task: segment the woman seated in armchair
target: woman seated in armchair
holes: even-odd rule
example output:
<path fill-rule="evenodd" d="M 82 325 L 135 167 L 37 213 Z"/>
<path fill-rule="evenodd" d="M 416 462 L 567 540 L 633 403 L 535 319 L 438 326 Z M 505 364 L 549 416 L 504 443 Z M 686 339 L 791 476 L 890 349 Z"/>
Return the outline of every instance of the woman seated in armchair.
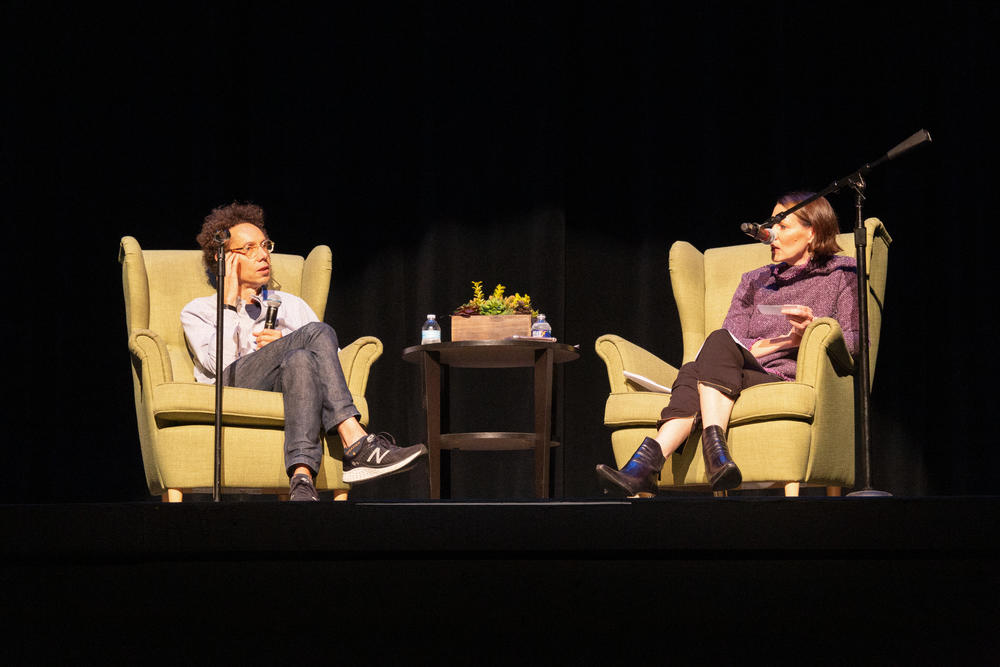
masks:
<path fill-rule="evenodd" d="M 815 317 L 832 317 L 840 323 L 848 349 L 856 355 L 858 345 L 856 260 L 835 254 L 841 250 L 835 239 L 840 227 L 835 213 L 826 198 L 820 197 L 775 223 L 770 249 L 773 263 L 744 274 L 735 292 L 723 328 L 709 334 L 694 361 L 680 367 L 669 404 L 662 412 L 655 438 L 646 438 L 621 470 L 598 464 L 596 473 L 605 490 L 622 491 L 631 496 L 656 494 L 658 474 L 670 454 L 680 450 L 700 421 L 703 426 L 702 447 L 706 472 L 713 491 L 731 490 L 742 483 L 742 474 L 729 453 L 725 434 L 735 402 L 743 389 L 763 383 L 795 380 L 797 352 L 804 332 Z M 774 207 L 772 217 L 814 195 L 805 191 L 784 195 Z M 761 312 L 760 306 L 780 306 L 780 315 Z"/>

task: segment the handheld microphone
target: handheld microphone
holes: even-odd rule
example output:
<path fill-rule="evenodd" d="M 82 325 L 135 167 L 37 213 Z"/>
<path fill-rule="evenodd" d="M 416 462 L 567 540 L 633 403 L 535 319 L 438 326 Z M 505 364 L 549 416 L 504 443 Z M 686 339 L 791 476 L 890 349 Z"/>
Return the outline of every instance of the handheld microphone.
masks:
<path fill-rule="evenodd" d="M 765 226 L 753 223 L 742 223 L 741 229 L 744 233 L 766 245 L 772 244 L 777 239 L 777 234 L 773 227 Z"/>
<path fill-rule="evenodd" d="M 229 239 L 231 235 L 230 231 L 228 229 L 224 229 L 217 232 L 214 236 L 214 241 L 220 245 L 225 243 Z"/>
<path fill-rule="evenodd" d="M 276 322 L 278 310 L 281 304 L 280 298 L 276 295 L 269 295 L 265 302 L 266 306 L 266 311 L 264 329 L 274 329 Z"/>

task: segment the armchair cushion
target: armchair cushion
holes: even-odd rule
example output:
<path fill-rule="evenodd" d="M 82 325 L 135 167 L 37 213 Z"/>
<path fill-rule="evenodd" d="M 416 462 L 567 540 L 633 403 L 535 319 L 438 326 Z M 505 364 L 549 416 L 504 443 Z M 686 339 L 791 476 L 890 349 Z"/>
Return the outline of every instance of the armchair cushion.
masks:
<path fill-rule="evenodd" d="M 816 399 L 814 387 L 802 382 L 779 382 L 756 385 L 744 390 L 734 406 L 730 421 L 730 427 L 752 422 L 773 419 L 791 419 L 809 421 L 814 417 Z"/>

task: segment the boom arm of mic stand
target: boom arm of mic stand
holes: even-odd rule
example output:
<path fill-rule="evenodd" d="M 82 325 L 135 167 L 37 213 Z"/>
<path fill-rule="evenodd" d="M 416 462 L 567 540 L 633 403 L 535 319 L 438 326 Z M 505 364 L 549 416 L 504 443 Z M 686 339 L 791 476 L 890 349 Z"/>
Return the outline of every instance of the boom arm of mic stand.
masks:
<path fill-rule="evenodd" d="M 893 148 L 873 163 L 867 163 L 857 170 L 846 176 L 832 183 L 821 191 L 807 198 L 793 206 L 773 216 L 760 226 L 767 228 L 779 222 L 792 213 L 819 198 L 838 191 L 847 186 L 854 187 L 857 182 L 861 182 L 863 191 L 863 177 L 885 161 L 894 159 L 923 143 L 932 141 L 930 133 L 925 130 L 921 129 Z"/>

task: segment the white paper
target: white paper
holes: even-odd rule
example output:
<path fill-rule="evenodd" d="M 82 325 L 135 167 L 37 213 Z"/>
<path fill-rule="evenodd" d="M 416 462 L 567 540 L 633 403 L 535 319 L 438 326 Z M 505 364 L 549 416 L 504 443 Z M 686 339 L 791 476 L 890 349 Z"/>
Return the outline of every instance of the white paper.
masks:
<path fill-rule="evenodd" d="M 641 375 L 627 371 L 623 371 L 623 375 L 628 379 L 651 391 L 662 393 L 671 393 L 671 389 L 660 384 Z"/>
<path fill-rule="evenodd" d="M 761 314 L 778 316 L 782 315 L 781 309 L 788 307 L 787 305 L 758 305 L 757 309 Z"/>

